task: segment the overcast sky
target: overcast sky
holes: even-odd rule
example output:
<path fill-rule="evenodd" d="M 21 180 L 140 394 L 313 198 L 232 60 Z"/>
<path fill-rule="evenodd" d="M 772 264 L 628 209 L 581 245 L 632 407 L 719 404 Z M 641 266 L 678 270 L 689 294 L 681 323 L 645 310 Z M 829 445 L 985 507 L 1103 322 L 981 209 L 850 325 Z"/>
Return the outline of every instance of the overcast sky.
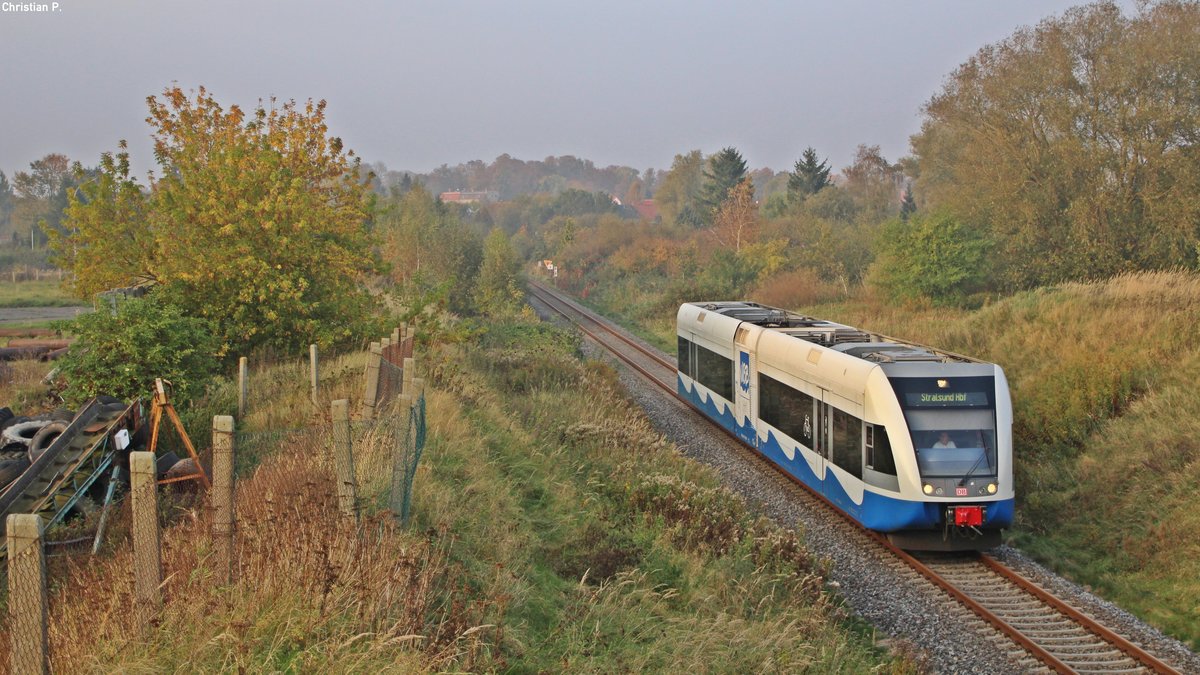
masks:
<path fill-rule="evenodd" d="M 790 168 L 805 146 L 813 146 L 839 170 L 849 162 L 858 143 L 877 144 L 892 161 L 908 153 L 908 137 L 920 128 L 920 108 L 954 68 L 984 45 L 1078 3 L 1055 0 L 986 0 L 798 2 L 579 2 L 467 1 L 393 2 L 170 0 L 59 0 L 58 12 L 0 12 L 0 169 L 8 174 L 53 151 L 92 165 L 121 138 L 129 140 L 139 173 L 151 167 L 145 99 L 175 82 L 188 89 L 204 84 L 223 103 L 250 107 L 261 97 L 327 99 L 330 130 L 367 161 L 417 171 L 507 153 L 522 160 L 569 154 L 607 164 L 668 168 L 675 154 L 698 148 L 707 154 L 729 145 L 739 148 L 752 167 Z"/>

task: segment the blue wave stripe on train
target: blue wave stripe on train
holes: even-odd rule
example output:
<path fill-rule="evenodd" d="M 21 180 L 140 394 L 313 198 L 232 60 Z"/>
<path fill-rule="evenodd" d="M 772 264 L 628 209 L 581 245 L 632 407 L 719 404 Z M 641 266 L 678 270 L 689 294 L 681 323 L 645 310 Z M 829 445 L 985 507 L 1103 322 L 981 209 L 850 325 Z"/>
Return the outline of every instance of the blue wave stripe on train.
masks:
<path fill-rule="evenodd" d="M 826 471 L 827 481 L 816 476 L 798 449 L 794 459 L 788 459 L 780 443 L 773 433 L 769 433 L 766 442 L 758 442 L 753 424 L 739 425 L 730 406 L 723 401 L 718 405 L 714 398 L 707 398 L 696 388 L 689 390 L 681 375 L 677 374 L 677 390 L 681 396 L 740 440 L 760 452 L 777 465 L 827 499 L 840 509 L 869 529 L 884 532 L 917 529 L 931 529 L 940 527 L 939 514 L 943 504 L 929 502 L 916 502 L 888 497 L 865 489 L 862 504 L 854 503 L 833 471 Z M 1014 509 L 1014 499 L 987 502 L 984 526 L 1005 528 L 1011 526 Z"/>

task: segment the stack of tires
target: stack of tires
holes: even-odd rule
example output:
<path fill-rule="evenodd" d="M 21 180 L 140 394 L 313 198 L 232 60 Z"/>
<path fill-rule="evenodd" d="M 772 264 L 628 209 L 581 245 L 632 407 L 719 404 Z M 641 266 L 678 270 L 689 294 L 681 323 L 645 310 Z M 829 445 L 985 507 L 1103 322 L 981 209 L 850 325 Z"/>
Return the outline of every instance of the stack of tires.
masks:
<path fill-rule="evenodd" d="M 0 491 L 5 489 L 31 466 L 32 462 L 43 453 L 66 428 L 75 415 L 74 411 L 62 409 L 46 414 L 31 416 L 15 416 L 8 407 L 0 408 Z"/>

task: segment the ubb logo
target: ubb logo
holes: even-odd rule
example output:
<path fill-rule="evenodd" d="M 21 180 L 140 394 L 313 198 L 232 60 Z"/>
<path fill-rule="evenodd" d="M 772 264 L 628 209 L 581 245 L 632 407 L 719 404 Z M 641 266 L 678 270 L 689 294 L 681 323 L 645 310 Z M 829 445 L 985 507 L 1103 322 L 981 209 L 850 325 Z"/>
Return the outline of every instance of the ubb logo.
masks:
<path fill-rule="evenodd" d="M 744 393 L 748 393 L 750 388 L 751 373 L 750 372 L 750 358 L 748 352 L 740 352 L 740 387 Z"/>

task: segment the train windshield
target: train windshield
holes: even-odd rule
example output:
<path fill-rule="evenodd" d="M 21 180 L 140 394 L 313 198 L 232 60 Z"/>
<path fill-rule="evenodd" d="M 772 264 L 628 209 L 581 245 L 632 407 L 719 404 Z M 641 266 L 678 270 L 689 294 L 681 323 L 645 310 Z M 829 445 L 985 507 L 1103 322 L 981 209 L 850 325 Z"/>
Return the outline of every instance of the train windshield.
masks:
<path fill-rule="evenodd" d="M 997 470 L 997 451 L 994 404 L 994 380 L 990 376 L 948 379 L 924 378 L 896 378 L 891 381 L 900 401 L 914 445 L 919 471 L 923 478 L 954 478 L 996 476 Z"/>

